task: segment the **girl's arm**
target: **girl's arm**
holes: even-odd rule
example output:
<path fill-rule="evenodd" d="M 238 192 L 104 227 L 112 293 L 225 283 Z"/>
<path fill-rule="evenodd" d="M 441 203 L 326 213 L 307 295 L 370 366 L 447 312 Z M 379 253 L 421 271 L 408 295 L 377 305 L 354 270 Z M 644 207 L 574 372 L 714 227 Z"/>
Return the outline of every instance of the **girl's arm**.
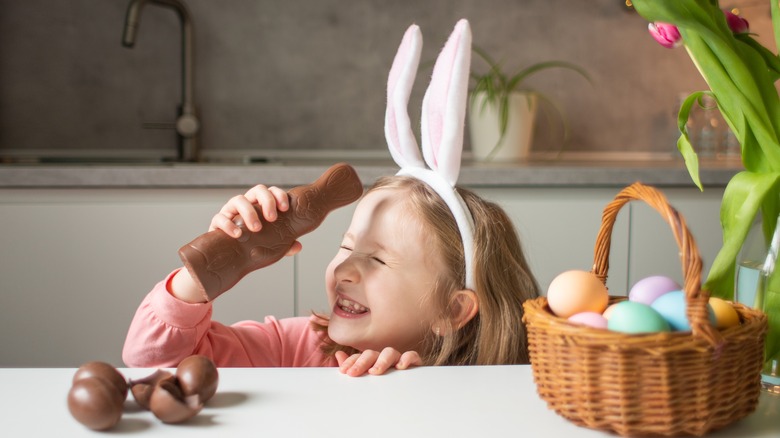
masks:
<path fill-rule="evenodd" d="M 174 297 L 165 287 L 177 272 L 173 272 L 166 280 L 159 282 L 144 299 L 137 311 L 129 328 L 123 351 L 123 359 L 126 365 L 132 367 L 174 367 L 183 359 L 194 354 L 201 354 L 211 358 L 218 367 L 246 367 L 261 366 L 268 367 L 335 366 L 337 361 L 321 352 L 322 334 L 312 329 L 308 318 L 303 317 L 280 319 L 266 317 L 264 321 L 244 321 L 228 326 L 211 320 L 212 303 L 187 303 Z"/>

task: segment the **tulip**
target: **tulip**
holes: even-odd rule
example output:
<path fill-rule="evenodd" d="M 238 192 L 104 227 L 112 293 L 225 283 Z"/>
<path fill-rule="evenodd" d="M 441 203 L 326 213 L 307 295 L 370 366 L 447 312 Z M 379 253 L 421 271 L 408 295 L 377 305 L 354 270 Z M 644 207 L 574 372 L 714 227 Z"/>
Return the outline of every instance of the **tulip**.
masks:
<path fill-rule="evenodd" d="M 671 24 L 660 22 L 653 23 L 649 23 L 648 28 L 649 32 L 658 43 L 667 48 L 675 48 L 682 45 L 682 37 L 677 27 Z"/>
<path fill-rule="evenodd" d="M 749 33 L 749 24 L 747 20 L 735 14 L 728 10 L 723 10 L 728 25 L 732 32 L 735 34 Z"/>

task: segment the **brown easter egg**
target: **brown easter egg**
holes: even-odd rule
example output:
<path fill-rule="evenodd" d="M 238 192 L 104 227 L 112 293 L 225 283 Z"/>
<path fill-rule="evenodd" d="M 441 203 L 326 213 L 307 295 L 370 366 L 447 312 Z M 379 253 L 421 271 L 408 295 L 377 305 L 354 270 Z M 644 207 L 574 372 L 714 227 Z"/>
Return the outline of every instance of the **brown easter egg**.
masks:
<path fill-rule="evenodd" d="M 199 355 L 193 355 L 181 361 L 176 370 L 176 376 L 179 382 L 179 386 L 182 390 L 184 397 L 197 394 L 201 402 L 204 403 L 210 399 L 216 392 L 219 378 L 217 368 L 212 360 L 205 356 Z"/>
<path fill-rule="evenodd" d="M 100 377 L 112 383 L 122 396 L 123 399 L 126 398 L 128 390 L 128 383 L 124 376 L 114 367 L 107 363 L 99 361 L 91 361 L 84 364 L 78 368 L 73 377 L 73 382 L 86 377 Z"/>
<path fill-rule="evenodd" d="M 150 400 L 150 409 L 155 416 L 165 423 L 173 424 L 183 422 L 194 416 L 202 409 L 203 405 L 198 396 L 194 395 L 186 397 L 183 394 L 175 376 L 158 381 L 152 393 Z"/>
<path fill-rule="evenodd" d="M 81 378 L 74 382 L 68 394 L 67 402 L 70 413 L 75 419 L 88 428 L 95 430 L 106 430 L 117 424 L 122 416 L 124 399 L 113 383 L 101 377 L 92 376 Z"/>
<path fill-rule="evenodd" d="M 135 380 L 131 379 L 129 384 L 131 393 L 136 401 L 143 409 L 148 410 L 150 409 L 150 402 L 151 396 L 156 385 L 159 381 L 173 376 L 170 372 L 159 369 L 150 375 L 140 379 Z"/>

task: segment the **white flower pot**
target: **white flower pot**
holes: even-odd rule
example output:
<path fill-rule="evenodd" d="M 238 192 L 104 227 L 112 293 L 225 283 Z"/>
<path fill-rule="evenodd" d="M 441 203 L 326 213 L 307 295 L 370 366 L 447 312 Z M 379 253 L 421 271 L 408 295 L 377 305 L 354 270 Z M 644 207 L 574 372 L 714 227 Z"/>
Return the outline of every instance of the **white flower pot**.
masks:
<path fill-rule="evenodd" d="M 484 106 L 485 93 L 479 92 L 470 99 L 469 116 L 469 126 L 472 152 L 476 160 L 483 161 L 517 161 L 527 158 L 530 154 L 534 123 L 537 111 L 538 100 L 536 95 L 532 93 L 514 92 L 509 95 L 508 120 L 507 130 L 501 138 L 499 111 L 497 105 L 488 104 Z"/>

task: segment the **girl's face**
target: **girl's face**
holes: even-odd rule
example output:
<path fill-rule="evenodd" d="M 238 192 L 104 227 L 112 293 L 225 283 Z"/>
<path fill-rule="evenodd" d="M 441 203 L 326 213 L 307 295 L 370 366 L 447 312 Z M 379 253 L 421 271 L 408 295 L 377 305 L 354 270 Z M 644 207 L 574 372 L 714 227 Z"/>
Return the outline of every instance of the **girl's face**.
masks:
<path fill-rule="evenodd" d="M 328 331 L 329 337 L 337 343 L 363 351 L 368 349 L 380 351 L 386 347 L 392 347 L 401 352 L 415 350 L 419 352 L 421 342 L 435 325 L 437 312 L 428 298 L 443 262 L 431 248 L 421 221 L 407 209 L 405 198 L 408 192 L 397 189 L 380 189 L 369 193 L 360 201 L 337 254 L 326 270 L 326 280 L 328 297 L 332 310 Z"/>

